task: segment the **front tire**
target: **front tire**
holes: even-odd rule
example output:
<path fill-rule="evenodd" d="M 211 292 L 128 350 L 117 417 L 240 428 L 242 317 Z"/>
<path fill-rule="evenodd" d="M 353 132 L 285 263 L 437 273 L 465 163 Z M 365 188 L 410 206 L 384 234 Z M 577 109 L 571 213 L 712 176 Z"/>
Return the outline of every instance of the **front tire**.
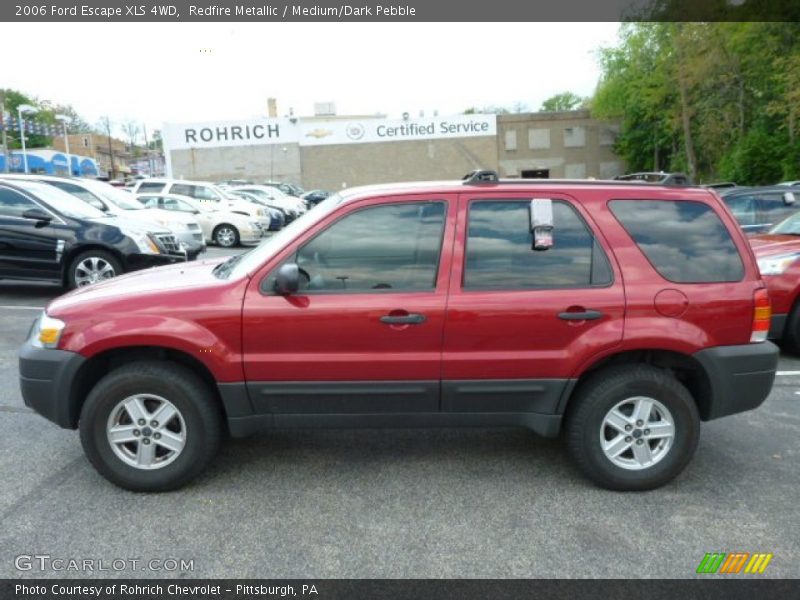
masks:
<path fill-rule="evenodd" d="M 157 492 L 177 489 L 195 478 L 211 461 L 218 449 L 222 427 L 218 403 L 208 386 L 189 370 L 179 364 L 142 361 L 127 365 L 113 371 L 100 380 L 90 393 L 82 409 L 79 424 L 81 441 L 87 458 L 99 473 L 116 485 L 136 492 Z"/>
<path fill-rule="evenodd" d="M 71 261 L 67 273 L 67 285 L 69 289 L 74 289 L 109 279 L 123 273 L 123 269 L 119 260 L 111 253 L 103 250 L 95 249 L 82 252 Z"/>
<path fill-rule="evenodd" d="M 240 234 L 236 227 L 228 224 L 221 224 L 214 229 L 213 236 L 215 243 L 221 247 L 227 248 L 231 248 L 239 245 L 240 241 Z"/>
<path fill-rule="evenodd" d="M 699 438 L 700 420 L 695 402 L 688 390 L 666 370 L 643 364 L 628 364 L 604 369 L 589 377 L 580 387 L 572 401 L 566 421 L 566 439 L 568 450 L 579 468 L 593 481 L 604 488 L 622 491 L 642 491 L 660 487 L 676 477 L 686 466 L 695 452 Z"/>

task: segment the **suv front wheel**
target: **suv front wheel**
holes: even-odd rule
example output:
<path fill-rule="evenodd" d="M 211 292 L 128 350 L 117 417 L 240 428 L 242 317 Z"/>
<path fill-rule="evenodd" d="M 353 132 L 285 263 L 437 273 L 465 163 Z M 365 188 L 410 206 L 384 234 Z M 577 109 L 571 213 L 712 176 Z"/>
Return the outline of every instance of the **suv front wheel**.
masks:
<path fill-rule="evenodd" d="M 175 489 L 187 483 L 202 471 L 216 454 L 221 434 L 221 418 L 216 400 L 206 384 L 189 370 L 177 364 L 143 361 L 129 364 L 113 371 L 100 380 L 90 393 L 82 409 L 79 424 L 81 441 L 86 455 L 94 467 L 111 482 L 133 491 L 163 491 Z"/>
<path fill-rule="evenodd" d="M 648 365 L 627 364 L 605 369 L 593 375 L 582 384 L 575 397 L 566 421 L 566 436 L 568 449 L 579 467 L 588 477 L 605 488 L 624 491 L 638 491 L 656 488 L 670 481 L 682 471 L 693 455 L 699 438 L 700 420 L 696 405 L 689 391 L 670 372 Z"/>

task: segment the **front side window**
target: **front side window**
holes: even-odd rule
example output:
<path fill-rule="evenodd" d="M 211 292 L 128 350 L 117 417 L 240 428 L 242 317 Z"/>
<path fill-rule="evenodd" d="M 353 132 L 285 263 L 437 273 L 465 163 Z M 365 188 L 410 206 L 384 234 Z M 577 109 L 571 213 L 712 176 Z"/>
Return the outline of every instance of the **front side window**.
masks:
<path fill-rule="evenodd" d="M 670 281 L 678 283 L 740 282 L 744 273 L 744 267 L 738 251 L 727 229 L 712 208 L 704 203 L 692 201 L 642 200 L 615 200 L 608 203 L 612 212 L 660 275 Z"/>
<path fill-rule="evenodd" d="M 11 217 L 22 218 L 22 214 L 27 210 L 35 208 L 39 208 L 36 204 L 15 191 L 9 189 L 4 187 L 0 187 L 0 217 Z"/>
<path fill-rule="evenodd" d="M 174 194 L 187 196 L 192 197 L 197 197 L 197 187 L 193 185 L 183 184 L 174 184 L 169 191 L 170 193 Z"/>
<path fill-rule="evenodd" d="M 569 204 L 563 201 L 553 201 L 553 246 L 545 251 L 533 250 L 533 235 L 530 229 L 530 200 L 493 200 L 472 202 L 469 207 L 466 252 L 463 286 L 465 290 L 525 290 L 603 286 L 612 283 L 612 273 L 605 254 L 582 219 Z"/>
<path fill-rule="evenodd" d="M 344 217 L 301 247 L 296 253 L 295 260 L 304 273 L 304 290 L 311 292 L 370 292 L 393 291 L 430 291 L 435 288 L 438 269 L 447 203 L 440 202 L 414 202 L 376 206 L 359 210 Z"/>

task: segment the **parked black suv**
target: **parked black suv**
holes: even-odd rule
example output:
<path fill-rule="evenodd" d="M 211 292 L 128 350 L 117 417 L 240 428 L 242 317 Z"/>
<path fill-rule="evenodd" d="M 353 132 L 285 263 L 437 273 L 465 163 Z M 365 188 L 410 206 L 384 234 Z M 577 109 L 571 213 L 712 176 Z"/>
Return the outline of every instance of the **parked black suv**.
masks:
<path fill-rule="evenodd" d="M 158 230 L 134 221 L 118 217 L 110 217 L 101 211 L 52 186 L 38 182 L 1 180 L 0 185 L 0 278 L 56 281 L 71 289 L 113 277 L 122 273 L 152 266 L 187 260 L 186 256 L 174 235 L 168 229 Z"/>

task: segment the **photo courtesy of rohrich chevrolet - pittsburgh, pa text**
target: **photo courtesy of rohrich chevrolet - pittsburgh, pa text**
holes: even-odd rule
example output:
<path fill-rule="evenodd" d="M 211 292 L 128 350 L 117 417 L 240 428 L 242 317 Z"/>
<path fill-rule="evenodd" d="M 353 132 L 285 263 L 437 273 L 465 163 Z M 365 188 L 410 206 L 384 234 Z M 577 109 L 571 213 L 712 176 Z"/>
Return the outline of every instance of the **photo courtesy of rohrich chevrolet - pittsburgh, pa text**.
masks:
<path fill-rule="evenodd" d="M 0 600 L 455 600 L 518 599 L 800 600 L 800 4 L 795 0 L 363 0 L 344 4 L 328 0 L 3 0 L 0 14 Z"/>

